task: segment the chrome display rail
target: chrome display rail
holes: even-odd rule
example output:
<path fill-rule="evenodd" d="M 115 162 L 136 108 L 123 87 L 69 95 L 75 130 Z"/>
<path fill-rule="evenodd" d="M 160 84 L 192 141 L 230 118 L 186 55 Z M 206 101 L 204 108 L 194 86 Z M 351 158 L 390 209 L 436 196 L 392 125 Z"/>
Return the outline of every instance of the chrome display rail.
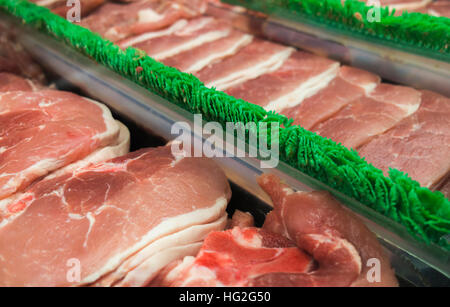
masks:
<path fill-rule="evenodd" d="M 172 140 L 178 136 L 171 133 L 174 124 L 181 122 L 187 123 L 191 128 L 193 138 L 201 140 L 198 144 L 203 144 L 206 136 L 196 133 L 197 129 L 194 124 L 194 115 L 154 94 L 91 60 L 52 38 L 17 22 L 5 15 L 0 14 L 0 20 L 10 22 L 19 40 L 41 65 L 75 85 L 91 96 L 103 102 L 122 115 L 132 120 L 144 128 L 151 131 L 167 140 Z M 435 286 L 450 285 L 450 253 L 435 245 L 426 245 L 417 241 L 400 225 L 358 202 L 329 187 L 282 162 L 275 169 L 260 169 L 260 160 L 249 157 L 226 157 L 214 159 L 223 168 L 229 179 L 260 199 L 270 204 L 270 200 L 257 184 L 256 179 L 263 171 L 273 173 L 296 190 L 327 190 L 349 208 L 362 218 L 365 223 L 377 236 L 383 245 L 389 252 L 397 275 L 417 286 Z M 222 148 L 216 148 L 216 151 L 226 151 L 226 148 L 233 148 L 234 144 L 227 144 L 225 134 Z"/>

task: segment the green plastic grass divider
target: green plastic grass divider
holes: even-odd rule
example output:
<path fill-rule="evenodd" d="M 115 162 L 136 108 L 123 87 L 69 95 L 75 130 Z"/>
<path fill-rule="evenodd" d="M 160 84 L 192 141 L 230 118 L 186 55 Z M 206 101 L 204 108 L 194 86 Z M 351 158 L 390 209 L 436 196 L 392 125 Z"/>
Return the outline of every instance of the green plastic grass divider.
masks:
<path fill-rule="evenodd" d="M 416 12 L 410 13 L 404 12 L 399 16 L 394 16 L 395 10 L 389 11 L 388 7 L 380 8 L 380 20 L 371 22 L 367 19 L 368 12 L 375 7 L 356 0 L 347 0 L 343 3 L 339 0 L 223 0 L 228 3 L 243 6 L 257 11 L 322 28 L 333 33 L 337 33 L 362 40 L 375 43 L 444 61 L 450 62 L 450 19 L 445 17 L 438 17 Z"/>
<path fill-rule="evenodd" d="M 433 242 L 450 251 L 450 243 L 440 238 L 450 233 L 450 201 L 439 192 L 434 192 L 422 187 L 406 175 L 396 170 L 391 170 L 389 177 L 384 176 L 382 171 L 369 164 L 354 151 L 300 127 L 291 125 L 291 121 L 284 116 L 271 112 L 267 112 L 263 108 L 232 97 L 222 92 L 207 87 L 195 77 L 159 63 L 133 47 L 122 50 L 111 42 L 88 30 L 70 22 L 52 13 L 48 9 L 37 6 L 25 0 L 0 0 L 0 9 L 20 19 L 24 23 L 41 31 L 73 48 L 113 71 L 193 113 L 201 113 L 204 119 L 209 121 L 246 123 L 251 122 L 275 122 L 280 124 L 280 159 L 304 173 L 353 198 L 406 227 L 409 232 L 420 241 L 428 243 Z"/>

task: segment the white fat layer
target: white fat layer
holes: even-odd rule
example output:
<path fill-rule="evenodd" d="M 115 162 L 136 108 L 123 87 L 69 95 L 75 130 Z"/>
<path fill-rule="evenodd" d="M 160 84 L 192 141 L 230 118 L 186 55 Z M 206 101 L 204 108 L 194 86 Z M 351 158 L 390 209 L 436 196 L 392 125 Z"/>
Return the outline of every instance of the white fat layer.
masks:
<path fill-rule="evenodd" d="M 262 237 L 257 233 L 249 239 L 247 236 L 244 236 L 240 228 L 236 227 L 232 229 L 231 233 L 233 237 L 237 244 L 244 247 L 253 248 L 261 248 L 262 246 Z"/>
<path fill-rule="evenodd" d="M 209 223 L 216 220 L 224 214 L 227 204 L 227 198 L 224 196 L 218 198 L 214 204 L 207 208 L 198 209 L 190 212 L 166 219 L 143 236 L 140 241 L 122 252 L 113 256 L 105 263 L 103 267 L 83 279 L 80 284 L 89 284 L 94 282 L 107 273 L 112 271 L 118 267 L 122 262 L 130 256 L 143 249 L 144 247 L 160 238 L 195 225 Z"/>
<path fill-rule="evenodd" d="M 152 280 L 161 268 L 160 264 L 166 265 L 173 261 L 179 260 L 186 256 L 193 256 L 197 255 L 203 241 L 210 232 L 215 231 L 220 231 L 225 228 L 227 220 L 227 215 L 225 214 L 215 222 L 203 225 L 197 225 L 184 230 L 161 239 L 149 245 L 128 261 L 123 264 L 116 272 L 126 274 L 123 283 L 128 286 L 143 286 Z M 171 253 L 171 257 L 166 258 L 162 264 L 160 256 L 176 247 L 189 245 L 195 243 L 200 243 L 199 248 L 192 253 L 187 254 L 184 252 L 181 254 Z"/>
<path fill-rule="evenodd" d="M 127 154 L 129 152 L 130 144 L 130 133 L 127 127 L 120 122 L 116 121 L 120 128 L 120 132 L 117 141 L 113 144 L 109 146 L 99 149 L 95 151 L 86 157 L 76 162 L 66 166 L 52 173 L 45 178 L 45 180 L 57 177 L 74 171 L 85 167 L 92 164 L 96 164 L 102 162 Z"/>
<path fill-rule="evenodd" d="M 200 35 L 193 39 L 183 44 L 178 45 L 171 49 L 155 54 L 150 54 L 154 59 L 158 60 L 162 60 L 180 53 L 202 45 L 219 39 L 225 37 L 230 34 L 230 29 L 223 31 L 213 31 Z"/>
<path fill-rule="evenodd" d="M 138 23 L 157 22 L 163 19 L 165 15 L 159 14 L 152 9 L 148 8 L 149 9 L 143 9 L 138 12 Z"/>
<path fill-rule="evenodd" d="M 211 63 L 212 63 L 219 59 L 235 54 L 238 50 L 244 46 L 248 45 L 253 40 L 253 36 L 245 34 L 237 41 L 231 46 L 227 49 L 212 53 L 206 57 L 201 59 L 195 63 L 185 70 L 186 73 L 193 73 L 199 71 Z"/>
<path fill-rule="evenodd" d="M 322 89 L 326 87 L 337 75 L 339 70 L 339 63 L 334 63 L 329 69 L 324 72 L 320 74 L 310 78 L 306 81 L 302 83 L 295 89 L 289 93 L 277 99 L 272 101 L 267 105 L 266 104 L 265 109 L 271 111 L 271 110 L 279 112 L 284 109 L 300 105 L 303 101 L 305 99 L 312 96 Z"/>
<path fill-rule="evenodd" d="M 145 33 L 143 34 L 127 40 L 124 43 L 120 44 L 121 48 L 124 48 L 135 45 L 142 42 L 147 41 L 147 40 L 171 34 L 178 30 L 182 29 L 184 27 L 188 24 L 188 21 L 184 19 L 178 21 L 168 28 L 160 31 L 156 31 Z"/>
<path fill-rule="evenodd" d="M 116 285 L 114 286 L 145 286 L 149 282 L 156 276 L 159 271 L 172 262 L 183 258 L 183 257 L 196 255 L 199 251 L 202 245 L 202 241 L 181 246 L 171 247 L 164 250 L 155 255 L 151 256 L 146 262 L 142 264 L 139 270 L 135 270 L 130 272 L 125 278 L 125 279 Z"/>
<path fill-rule="evenodd" d="M 96 105 L 102 109 L 102 115 L 106 129 L 103 133 L 96 134 L 93 138 L 95 140 L 99 140 L 101 146 L 105 146 L 116 140 L 119 135 L 120 131 L 120 127 L 117 123 L 112 116 L 111 112 L 107 106 L 94 100 L 87 98 L 83 97 L 82 99 L 84 99 Z"/>
<path fill-rule="evenodd" d="M 194 264 L 196 258 L 192 256 L 187 256 L 185 257 L 184 257 L 181 263 L 177 265 L 172 269 L 168 272 L 164 279 L 166 281 L 169 283 L 173 282 L 176 278 L 178 278 L 183 271 L 187 269 Z"/>
<path fill-rule="evenodd" d="M 296 49 L 290 48 L 286 48 L 280 52 L 273 55 L 268 59 L 257 64 L 251 67 L 247 67 L 246 69 L 240 70 L 220 79 L 213 81 L 206 85 L 208 87 L 216 87 L 217 89 L 222 91 L 228 88 L 251 79 L 254 79 L 266 73 L 272 72 L 276 70 L 281 67 L 284 62 L 292 53 Z"/>

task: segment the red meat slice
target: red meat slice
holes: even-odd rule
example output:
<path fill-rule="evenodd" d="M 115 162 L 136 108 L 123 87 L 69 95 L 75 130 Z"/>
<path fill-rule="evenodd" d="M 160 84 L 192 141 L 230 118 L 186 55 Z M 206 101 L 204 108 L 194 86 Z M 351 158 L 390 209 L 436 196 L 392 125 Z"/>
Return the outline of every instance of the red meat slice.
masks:
<path fill-rule="evenodd" d="M 222 171 L 212 160 L 200 158 L 179 158 L 172 155 L 170 146 L 145 149 L 56 178 L 39 182 L 24 194 L 13 206 L 22 202 L 27 204 L 22 211 L 0 227 L 0 286 L 57 286 L 90 284 L 105 274 L 114 270 L 129 257 L 134 255 L 151 243 L 192 226 L 210 223 L 223 216 L 230 196 L 230 189 L 226 178 Z M 69 259 L 76 259 L 81 264 L 79 281 L 67 279 Z"/>
<path fill-rule="evenodd" d="M 233 30 L 227 37 L 203 44 L 200 46 L 168 58 L 162 61 L 165 65 L 177 68 L 181 71 L 189 73 L 193 73 L 198 71 L 210 64 L 218 61 L 225 57 L 233 55 L 252 41 L 252 36 L 241 32 Z"/>
<path fill-rule="evenodd" d="M 0 72 L 0 92 L 17 91 L 33 91 L 37 89 L 36 85 L 31 81 L 10 73 L 4 73 Z"/>
<path fill-rule="evenodd" d="M 221 20 L 217 20 L 210 17 L 203 17 L 191 20 L 188 24 L 182 23 L 186 21 L 179 22 L 172 27 L 175 31 L 170 31 L 167 33 L 163 30 L 159 36 L 157 32 L 151 32 L 127 39 L 118 43 L 123 48 L 130 46 L 144 50 L 150 56 L 158 60 L 164 59 L 199 46 L 203 44 L 223 38 L 229 35 L 232 29 L 228 22 Z"/>
<path fill-rule="evenodd" d="M 450 170 L 450 99 L 435 93 L 428 91 L 422 91 L 422 102 L 417 112 L 403 120 L 394 127 L 385 133 L 376 137 L 358 150 L 360 155 L 366 158 L 366 160 L 387 173 L 390 168 L 395 168 L 404 172 L 408 173 L 411 178 L 420 182 L 422 186 L 429 187 L 433 187 L 440 183 L 440 182 Z"/>
<path fill-rule="evenodd" d="M 212 232 L 206 239 L 197 257 L 193 260 L 185 259 L 184 263 L 190 262 L 188 266 L 183 268 L 183 262 L 179 262 L 180 267 L 169 266 L 170 271 L 164 270 L 151 286 L 192 286 L 196 287 L 213 286 L 251 286 L 258 277 L 275 272 L 296 273 L 304 273 L 309 271 L 313 264 L 310 257 L 297 248 L 293 243 L 281 236 L 272 234 L 260 229 L 251 227 L 247 228 L 234 227 L 233 229 L 221 232 Z M 171 272 L 180 270 L 175 277 L 171 279 Z"/>
<path fill-rule="evenodd" d="M 190 1 L 175 0 L 169 1 L 149 0 L 144 0 L 127 4 L 107 3 L 102 6 L 92 14 L 87 17 L 82 19 L 81 25 L 93 31 L 98 33 L 105 38 L 114 41 L 125 38 L 130 36 L 161 29 L 170 25 L 180 19 L 187 18 L 192 18 L 201 15 L 206 9 L 206 2 L 202 0 Z"/>
<path fill-rule="evenodd" d="M 226 89 L 232 86 L 260 76 L 266 73 L 274 71 L 279 68 L 295 49 L 293 49 L 267 41 L 255 39 L 252 43 L 241 49 L 238 53 L 219 62 L 211 64 L 200 71 L 194 74 L 209 87 L 215 87 L 220 90 Z"/>
<path fill-rule="evenodd" d="M 363 70 L 343 65 L 340 69 L 337 77 L 332 80 L 327 86 L 316 94 L 306 99 L 297 106 L 283 110 L 281 113 L 294 120 L 294 124 L 299 125 L 306 129 L 310 129 L 314 126 L 330 117 L 352 101 L 363 96 L 371 91 L 379 84 L 380 80 L 378 76 Z"/>
<path fill-rule="evenodd" d="M 12 92 L 0 93 L 0 200 L 24 189 L 35 180 L 84 157 L 96 150 L 110 144 L 116 140 L 119 133 L 119 127 L 112 117 L 110 111 L 103 105 L 70 93 L 46 90 L 37 92 Z"/>
<path fill-rule="evenodd" d="M 267 231 L 276 233 L 294 241 L 298 247 L 303 249 L 311 255 L 318 263 L 318 268 L 312 272 L 296 274 L 288 273 L 276 273 L 260 276 L 254 285 L 304 286 L 397 286 L 397 281 L 388 260 L 374 234 L 355 216 L 343 207 L 328 193 L 323 191 L 305 192 L 294 192 L 274 175 L 263 175 L 257 180 L 260 185 L 273 200 L 274 210 L 267 216 L 263 229 Z M 369 271 L 368 260 L 374 258 L 380 261 L 380 282 L 371 282 L 366 278 Z"/>
<path fill-rule="evenodd" d="M 401 120 L 406 117 L 412 114 L 418 109 L 421 99 L 421 93 L 411 88 L 386 84 L 379 84 L 369 95 L 361 97 L 349 104 L 331 117 L 331 118 L 313 127 L 311 130 L 316 132 L 322 136 L 330 138 L 336 142 L 340 143 L 349 148 L 356 148 L 366 143 L 375 136 L 380 134 L 391 128 Z"/>
<path fill-rule="evenodd" d="M 292 54 L 284 63 L 280 68 L 273 72 L 267 73 L 255 79 L 247 81 L 228 89 L 226 92 L 235 97 L 264 107 L 268 110 L 279 111 L 287 107 L 291 107 L 301 103 L 303 99 L 314 94 L 319 90 L 327 85 L 336 75 L 339 69 L 339 63 L 325 58 L 308 53 L 297 51 Z"/>

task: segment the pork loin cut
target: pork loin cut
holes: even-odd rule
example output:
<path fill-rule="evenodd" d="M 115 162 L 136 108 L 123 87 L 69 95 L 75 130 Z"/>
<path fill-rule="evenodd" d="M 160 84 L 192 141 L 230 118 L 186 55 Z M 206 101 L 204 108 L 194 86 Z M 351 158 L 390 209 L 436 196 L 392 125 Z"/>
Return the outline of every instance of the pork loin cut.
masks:
<path fill-rule="evenodd" d="M 105 38 L 114 41 L 126 38 L 127 37 L 161 29 L 171 25 L 179 19 L 192 18 L 201 15 L 206 9 L 206 1 L 189 1 L 175 0 L 169 1 L 149 0 L 143 0 L 127 4 L 120 4 L 108 2 L 86 18 L 82 19 L 81 25 L 93 31 L 98 33 Z"/>
<path fill-rule="evenodd" d="M 30 80 L 26 79 L 14 74 L 4 72 L 0 72 L 0 92 L 17 91 L 34 91 L 38 89 L 38 86 L 35 84 Z"/>
<path fill-rule="evenodd" d="M 360 155 L 375 166 L 387 173 L 390 168 L 395 168 L 404 172 L 408 173 L 411 178 L 420 182 L 422 186 L 429 187 L 435 187 L 445 176 L 450 170 L 450 99 L 438 94 L 428 91 L 422 91 L 422 101 L 420 107 L 417 112 L 403 120 L 394 127 L 385 133 L 376 137 L 358 150 Z"/>
<path fill-rule="evenodd" d="M 114 120 L 108 108 L 103 105 L 71 93 L 49 90 L 34 92 L 25 92 L 21 91 L 0 93 L 0 200 L 10 196 L 25 189 L 33 181 L 49 173 L 83 158 L 95 151 L 116 141 L 119 133 L 119 126 Z"/>
<path fill-rule="evenodd" d="M 281 236 L 270 233 L 260 229 L 251 227 L 247 228 L 234 227 L 233 229 L 221 232 L 213 232 L 206 238 L 202 247 L 196 258 L 190 257 L 170 266 L 161 272 L 159 277 L 150 286 L 189 286 L 193 287 L 218 286 L 253 286 L 255 281 L 261 276 L 275 272 L 292 273 L 305 273 L 310 271 L 313 266 L 312 258 L 296 247 L 292 242 Z"/>
<path fill-rule="evenodd" d="M 165 59 L 162 61 L 165 65 L 174 67 L 186 73 L 193 73 L 198 71 L 210 64 L 218 61 L 225 57 L 233 55 L 252 41 L 253 37 L 250 35 L 242 33 L 243 32 L 233 30 L 227 37 L 203 44 L 200 46 Z"/>
<path fill-rule="evenodd" d="M 220 168 L 211 160 L 203 158 L 184 158 L 172 155 L 170 146 L 145 149 L 52 179 L 41 181 L 24 193 L 23 197 L 9 207 L 23 206 L 20 211 L 7 219 L 0 228 L 0 286 L 55 286 L 92 284 L 107 274 L 112 272 L 122 265 L 130 264 L 126 259 L 136 260 L 136 256 L 152 244 L 155 252 L 146 255 L 161 257 L 153 263 L 164 263 L 159 252 L 180 254 L 194 252 L 199 243 L 188 243 L 202 237 L 209 226 L 192 228 L 201 225 L 225 225 L 225 210 L 231 193 L 226 177 Z M 74 259 L 81 265 L 79 281 L 67 280 L 68 262 Z M 177 233 L 181 242 L 172 236 L 172 243 L 161 240 Z M 185 237 L 179 234 L 190 227 L 192 231 L 184 231 Z M 138 264 L 143 262 L 137 261 L 131 264 Z M 172 250 L 165 250 L 168 245 Z"/>
<path fill-rule="evenodd" d="M 421 93 L 411 88 L 386 84 L 380 84 L 371 92 L 366 96 L 361 97 L 346 106 L 327 120 L 313 127 L 311 130 L 316 132 L 322 136 L 330 138 L 336 142 L 340 143 L 349 148 L 356 148 L 366 143 L 375 136 L 380 134 L 391 128 L 401 120 L 406 117 L 414 113 L 419 107 L 421 100 Z"/>
<path fill-rule="evenodd" d="M 294 286 L 397 286 L 398 284 L 389 261 L 375 235 L 351 212 L 343 207 L 327 192 L 322 191 L 306 192 L 295 192 L 285 185 L 275 175 L 262 175 L 258 180 L 259 185 L 272 197 L 274 209 L 267 217 L 263 227 L 264 230 L 280 234 L 295 242 L 297 246 L 310 254 L 318 262 L 318 267 L 311 272 L 306 273 L 277 273 L 269 274 L 259 277 L 255 285 Z M 367 262 L 375 257 L 379 262 L 380 273 L 378 282 L 372 282 L 367 277 L 369 270 L 374 266 Z"/>
<path fill-rule="evenodd" d="M 327 119 L 352 101 L 369 93 L 379 84 L 380 80 L 378 76 L 363 70 L 347 66 L 344 66 L 339 69 L 338 75 L 329 84 L 314 95 L 305 99 L 300 105 L 282 110 L 281 113 L 294 120 L 294 124 L 299 125 L 306 129 L 310 129 L 315 125 Z"/>
<path fill-rule="evenodd" d="M 150 56 L 157 60 L 161 60 L 210 42 L 223 38 L 229 35 L 232 30 L 231 26 L 225 21 L 216 19 L 209 17 L 202 17 L 189 21 L 185 26 L 177 27 L 181 23 L 177 23 L 169 29 L 177 28 L 171 33 L 165 34 L 164 30 L 159 32 L 164 34 L 155 36 L 155 32 L 146 33 L 138 36 L 129 38 L 122 42 L 119 42 L 119 47 L 124 48 L 131 46 L 144 50 Z"/>
<path fill-rule="evenodd" d="M 292 53 L 294 49 L 267 41 L 255 39 L 252 43 L 241 49 L 238 53 L 219 62 L 211 64 L 195 74 L 207 87 L 215 87 L 220 90 L 224 90 L 232 86 L 260 76 L 267 73 L 277 70 Z"/>
<path fill-rule="evenodd" d="M 268 110 L 280 111 L 285 108 L 295 106 L 299 104 L 306 98 L 314 94 L 322 88 L 327 86 L 330 81 L 335 77 L 339 69 L 339 63 L 328 59 L 305 52 L 297 51 L 292 54 L 284 63 L 280 68 L 273 72 L 267 73 L 255 79 L 242 83 L 230 88 L 226 92 L 230 95 L 261 106 Z"/>

